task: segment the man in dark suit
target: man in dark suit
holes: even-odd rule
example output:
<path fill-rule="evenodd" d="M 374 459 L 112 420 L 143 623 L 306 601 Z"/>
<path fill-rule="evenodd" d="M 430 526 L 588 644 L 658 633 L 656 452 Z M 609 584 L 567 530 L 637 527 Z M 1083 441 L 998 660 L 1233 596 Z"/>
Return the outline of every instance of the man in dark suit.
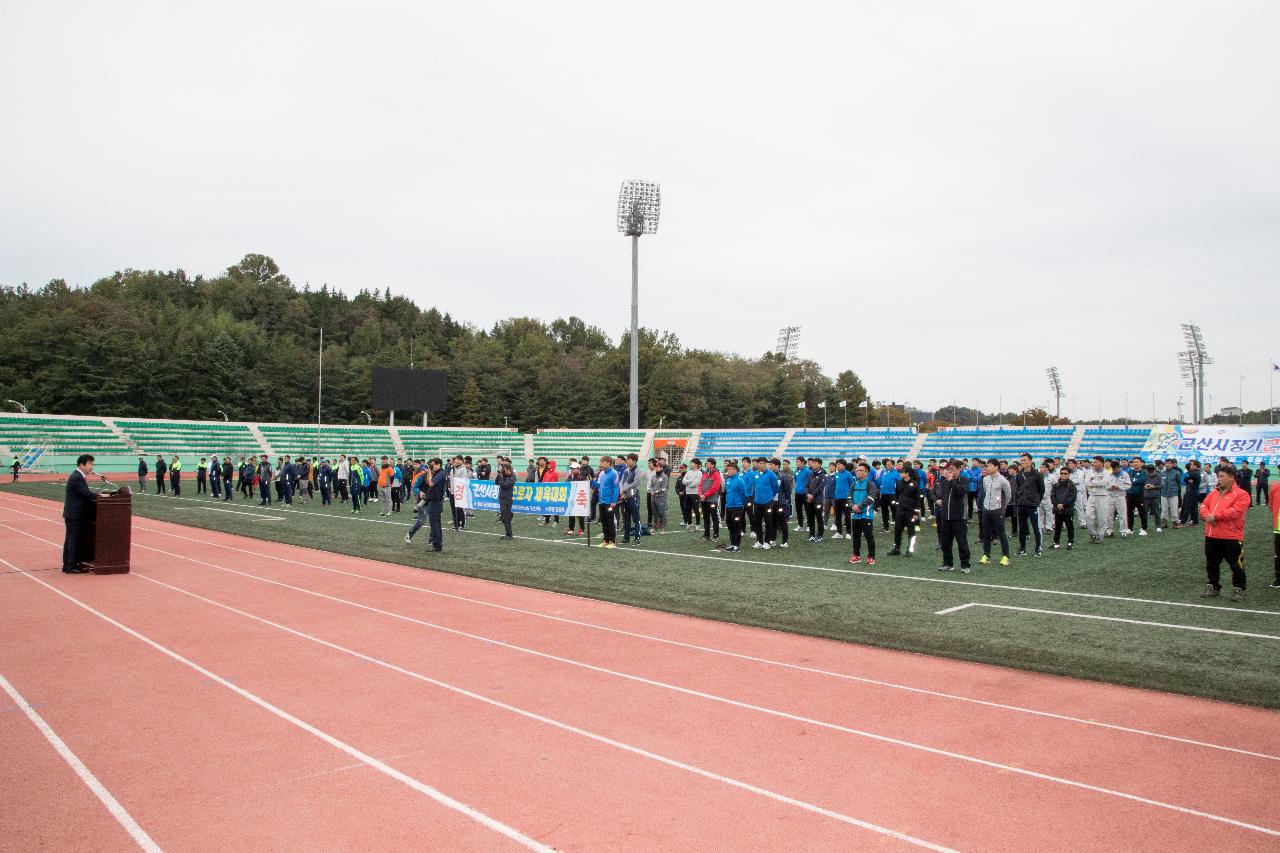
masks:
<path fill-rule="evenodd" d="M 77 460 L 77 468 L 70 474 L 66 486 L 63 514 L 66 528 L 63 549 L 62 572 L 75 574 L 88 572 L 79 565 L 79 552 L 80 538 L 93 512 L 97 496 L 88 486 L 87 477 L 93 472 L 94 456 L 83 453 Z"/>

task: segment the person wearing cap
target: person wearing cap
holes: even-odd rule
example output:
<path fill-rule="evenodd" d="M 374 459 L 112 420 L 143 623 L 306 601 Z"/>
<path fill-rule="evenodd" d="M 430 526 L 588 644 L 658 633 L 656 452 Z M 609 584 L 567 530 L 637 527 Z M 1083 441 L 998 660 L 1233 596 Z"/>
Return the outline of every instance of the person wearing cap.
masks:
<path fill-rule="evenodd" d="M 1246 576 L 1243 564 L 1243 544 L 1245 520 L 1251 497 L 1236 483 L 1236 468 L 1228 462 L 1217 467 L 1217 486 L 1206 497 L 1201 506 L 1201 515 L 1204 526 L 1207 584 L 1201 598 L 1219 597 L 1221 591 L 1220 566 L 1224 559 L 1231 569 L 1233 592 L 1230 600 L 1237 602 L 1245 600 Z"/>
<path fill-rule="evenodd" d="M 565 536 L 576 536 L 581 537 L 585 535 L 587 517 L 570 515 L 567 528 L 564 533 Z M 585 481 L 590 479 L 579 462 L 571 460 L 569 466 L 567 480 L 571 482 L 578 481 Z"/>

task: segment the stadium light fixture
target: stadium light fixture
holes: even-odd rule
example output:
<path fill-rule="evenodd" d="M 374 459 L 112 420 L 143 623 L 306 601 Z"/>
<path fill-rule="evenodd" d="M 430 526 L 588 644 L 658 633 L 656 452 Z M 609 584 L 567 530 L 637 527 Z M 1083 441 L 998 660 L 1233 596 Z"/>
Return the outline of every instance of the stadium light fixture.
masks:
<path fill-rule="evenodd" d="M 12 399 L 6 399 L 5 402 L 7 403 L 11 403 L 17 406 L 22 414 L 29 414 L 28 410 L 26 406 L 20 402 Z"/>
<path fill-rule="evenodd" d="M 794 359 L 798 350 L 798 344 L 801 328 L 800 326 L 788 326 L 779 330 L 776 348 L 776 352 L 781 356 L 784 362 L 789 362 Z"/>
<path fill-rule="evenodd" d="M 1052 366 L 1047 369 L 1050 388 L 1054 395 L 1055 401 L 1055 419 L 1061 418 L 1061 399 L 1063 395 L 1061 378 L 1057 366 Z"/>
<path fill-rule="evenodd" d="M 640 236 L 657 233 L 661 204 L 661 192 L 659 183 L 637 180 L 623 181 L 619 194 L 617 224 L 619 231 L 632 238 L 632 281 L 630 363 L 630 430 L 639 429 L 638 382 L 638 241 Z"/>
<path fill-rule="evenodd" d="M 1205 403 L 1205 366 L 1214 363 L 1212 357 L 1208 354 L 1200 327 L 1194 324 L 1187 323 L 1181 325 L 1187 348 L 1188 363 L 1195 378 L 1196 401 L 1198 405 L 1197 422 L 1201 422 L 1206 418 Z"/>

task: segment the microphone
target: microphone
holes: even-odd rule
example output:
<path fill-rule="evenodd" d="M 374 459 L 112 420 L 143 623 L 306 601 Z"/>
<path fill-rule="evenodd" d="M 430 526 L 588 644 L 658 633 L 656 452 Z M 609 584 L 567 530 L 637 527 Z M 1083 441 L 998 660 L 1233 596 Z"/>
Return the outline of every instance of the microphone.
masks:
<path fill-rule="evenodd" d="M 97 474 L 100 480 L 106 483 L 113 488 L 119 491 L 120 487 L 118 485 L 108 479 L 105 475 Z"/>

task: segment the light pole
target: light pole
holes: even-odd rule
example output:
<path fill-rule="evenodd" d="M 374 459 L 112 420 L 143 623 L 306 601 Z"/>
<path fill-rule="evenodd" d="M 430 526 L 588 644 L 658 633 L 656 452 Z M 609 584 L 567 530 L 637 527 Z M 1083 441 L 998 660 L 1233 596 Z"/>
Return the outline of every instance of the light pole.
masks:
<path fill-rule="evenodd" d="M 230 420 L 224 410 L 216 410 L 216 413 L 220 414 L 223 418 L 225 423 Z"/>
<path fill-rule="evenodd" d="M 1061 399 L 1063 395 L 1060 374 L 1056 366 L 1052 366 L 1047 369 L 1047 373 L 1051 390 L 1054 394 L 1055 400 L 1055 418 L 1061 418 Z"/>
<path fill-rule="evenodd" d="M 641 235 L 657 233 L 661 203 L 660 185 L 653 182 L 630 180 L 622 183 L 619 196 L 617 222 L 619 231 L 632 238 L 632 281 L 630 363 L 630 405 L 629 428 L 635 430 L 639 428 L 638 380 L 638 240 Z"/>
<path fill-rule="evenodd" d="M 827 429 L 827 404 L 825 400 L 818 403 L 818 408 L 822 410 L 823 418 L 823 430 L 826 431 Z"/>
<path fill-rule="evenodd" d="M 1239 375 L 1238 394 L 1238 426 L 1243 426 L 1243 389 L 1244 375 L 1242 371 Z"/>
<path fill-rule="evenodd" d="M 366 417 L 367 424 L 371 424 L 371 416 L 365 411 L 362 410 L 358 413 Z"/>
<path fill-rule="evenodd" d="M 17 406 L 22 414 L 29 414 L 27 407 L 20 402 L 15 400 L 10 399 L 6 399 L 5 402 L 7 403 L 11 403 Z"/>

